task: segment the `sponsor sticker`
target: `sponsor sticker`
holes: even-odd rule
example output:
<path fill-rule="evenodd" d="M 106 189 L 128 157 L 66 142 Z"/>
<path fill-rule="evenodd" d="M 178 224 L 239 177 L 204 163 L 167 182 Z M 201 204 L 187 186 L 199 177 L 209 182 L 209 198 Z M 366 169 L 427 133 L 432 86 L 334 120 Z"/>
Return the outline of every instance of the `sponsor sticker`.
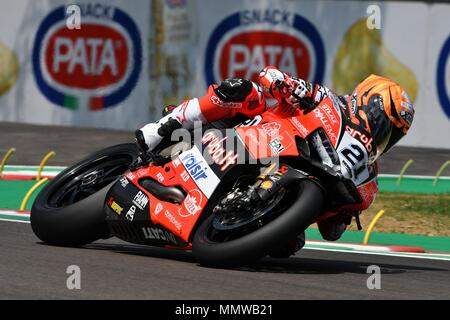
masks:
<path fill-rule="evenodd" d="M 311 132 L 307 129 L 305 127 L 300 121 L 297 117 L 291 117 L 293 118 L 289 118 L 290 122 L 299 130 L 300 134 L 304 137 L 308 136 L 310 133 Z"/>
<path fill-rule="evenodd" d="M 270 137 L 275 137 L 279 135 L 279 131 L 281 127 L 281 126 L 279 123 L 275 122 L 267 122 L 269 123 L 264 123 L 262 126 L 263 131 Z"/>
<path fill-rule="evenodd" d="M 136 178 L 136 177 L 134 173 L 132 172 L 130 172 L 126 174 L 126 177 L 131 180 L 137 179 Z"/>
<path fill-rule="evenodd" d="M 179 158 L 186 170 L 187 176 L 192 178 L 198 187 L 207 198 L 211 196 L 217 186 L 220 182 L 220 180 L 214 172 L 206 162 L 198 148 L 195 146 L 189 150 L 182 153 Z"/>
<path fill-rule="evenodd" d="M 155 210 L 154 214 L 157 215 L 163 210 L 163 205 L 159 202 L 158 202 L 155 208 Z"/>
<path fill-rule="evenodd" d="M 120 180 L 121 185 L 124 189 L 125 188 L 128 186 L 129 182 L 129 181 L 126 177 L 122 177 Z"/>
<path fill-rule="evenodd" d="M 188 174 L 187 170 L 185 170 L 181 173 L 181 177 L 184 182 L 186 182 L 190 179 L 189 172 Z"/>
<path fill-rule="evenodd" d="M 328 116 L 323 112 L 321 108 L 315 108 L 313 111 L 317 118 L 319 118 L 322 123 L 323 127 L 325 130 L 332 143 L 335 144 L 337 140 L 337 137 L 333 127 L 329 120 Z"/>
<path fill-rule="evenodd" d="M 213 96 L 210 97 L 212 103 L 217 106 L 224 108 L 240 108 L 242 107 L 242 103 L 236 102 L 226 102 L 222 101 L 219 97 L 213 95 Z"/>
<path fill-rule="evenodd" d="M 167 218 L 172 225 L 174 225 L 177 230 L 180 231 L 182 227 L 182 224 L 171 214 L 169 210 L 166 210 L 164 214 L 166 218 Z"/>
<path fill-rule="evenodd" d="M 156 176 L 158 181 L 161 183 L 165 180 L 165 179 L 162 173 L 160 171 Z"/>
<path fill-rule="evenodd" d="M 142 191 L 139 191 L 135 196 L 133 200 L 133 204 L 135 204 L 139 209 L 144 210 L 145 207 L 147 206 L 149 199 Z"/>
<path fill-rule="evenodd" d="M 339 124 L 339 120 L 337 119 L 337 115 L 335 109 L 330 107 L 327 103 L 322 103 L 320 106 L 320 107 L 327 115 L 330 120 L 333 124 Z"/>
<path fill-rule="evenodd" d="M 413 114 L 407 111 L 403 110 L 400 111 L 400 115 L 411 127 L 413 120 Z"/>
<path fill-rule="evenodd" d="M 261 184 L 260 188 L 265 190 L 270 189 L 273 187 L 273 182 L 271 181 L 265 181 Z"/>
<path fill-rule="evenodd" d="M 172 163 L 175 169 L 176 168 L 180 165 L 181 165 L 181 162 L 179 158 L 177 158 L 173 160 Z"/>
<path fill-rule="evenodd" d="M 125 216 L 127 220 L 132 221 L 134 220 L 134 216 L 136 211 L 136 206 L 134 205 L 132 205 L 128 211 L 127 210 L 126 216 Z"/>
<path fill-rule="evenodd" d="M 142 230 L 145 239 L 150 240 L 155 240 L 169 242 L 175 245 L 179 244 L 178 243 L 175 236 L 171 233 L 165 230 L 155 227 L 143 227 Z"/>
<path fill-rule="evenodd" d="M 358 92 L 356 91 L 352 94 L 351 99 L 351 104 L 350 102 L 351 107 L 351 111 L 354 116 L 356 113 L 357 106 L 357 102 Z"/>
<path fill-rule="evenodd" d="M 220 170 L 224 171 L 231 165 L 236 163 L 238 156 L 235 152 L 231 150 L 227 152 L 225 148 L 224 149 L 223 144 L 227 139 L 228 137 L 219 138 L 214 131 L 210 131 L 204 135 L 202 139 L 202 143 L 207 145 L 207 150 L 212 159 L 217 165 L 221 166 Z"/>
<path fill-rule="evenodd" d="M 188 194 L 183 202 L 181 207 L 178 212 L 181 217 L 195 216 L 202 208 L 201 206 L 203 198 L 202 194 L 199 190 L 195 189 Z"/>
<path fill-rule="evenodd" d="M 273 153 L 273 154 L 277 155 L 281 153 L 285 148 L 278 138 L 274 138 L 269 144 L 269 148 L 270 147 Z"/>
<path fill-rule="evenodd" d="M 117 215 L 121 215 L 123 211 L 123 207 L 121 206 L 116 202 L 115 201 L 114 197 L 110 197 L 107 203 L 107 204 Z"/>
<path fill-rule="evenodd" d="M 359 131 L 348 126 L 346 126 L 346 131 L 353 137 L 357 139 L 363 143 L 366 149 L 369 153 L 371 153 L 373 149 L 373 139 L 371 136 L 370 138 L 368 137 L 363 133 L 362 133 Z"/>

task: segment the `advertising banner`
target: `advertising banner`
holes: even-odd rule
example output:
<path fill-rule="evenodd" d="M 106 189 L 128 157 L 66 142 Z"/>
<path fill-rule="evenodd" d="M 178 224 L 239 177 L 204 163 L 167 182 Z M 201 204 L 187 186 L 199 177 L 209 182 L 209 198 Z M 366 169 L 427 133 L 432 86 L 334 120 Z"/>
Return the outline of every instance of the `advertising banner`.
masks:
<path fill-rule="evenodd" d="M 0 120 L 52 124 L 122 128 L 134 128 L 150 119 L 148 84 L 148 51 L 147 42 L 150 19 L 150 3 L 144 0 L 128 1 L 115 0 L 70 2 L 70 5 L 76 5 L 79 10 L 78 19 L 75 11 L 68 11 L 69 2 L 57 0 L 45 1 L 20 0 L 3 2 L 0 24 L 2 30 L 0 52 L 4 57 L 0 66 L 1 85 L 0 108 Z M 71 24 L 78 21 L 79 27 Z"/>
<path fill-rule="evenodd" d="M 416 141 L 414 141 L 414 145 L 422 146 L 430 144 L 437 147 L 450 148 L 450 46 L 450 21 L 448 18 L 450 14 L 450 5 L 438 4 L 431 6 L 429 18 L 428 36 L 426 61 L 427 75 L 423 86 L 427 98 L 421 106 L 422 108 L 420 115 L 422 119 L 420 135 Z"/>
<path fill-rule="evenodd" d="M 429 29 L 427 29 L 430 6 L 422 3 L 407 3 L 383 2 L 376 6 L 380 19 L 380 26 L 371 27 L 369 22 L 371 2 L 359 1 L 296 1 L 282 0 L 275 2 L 233 1 L 221 2 L 199 1 L 199 7 L 205 11 L 214 13 L 202 17 L 200 28 L 200 48 L 203 65 L 197 72 L 199 82 L 203 81 L 205 85 L 230 77 L 245 77 L 255 80 L 261 68 L 267 65 L 274 65 L 289 73 L 314 82 L 323 83 L 340 94 L 349 94 L 357 84 L 372 73 L 387 77 L 401 84 L 408 93 L 418 109 L 413 128 L 410 133 L 400 144 L 450 148 L 450 141 L 438 141 L 432 134 L 424 134 L 423 128 L 436 117 L 442 117 L 440 107 L 436 100 L 429 96 L 426 87 L 427 70 L 425 65 L 428 54 L 427 46 Z M 449 130 L 450 123 L 446 118 L 443 124 Z M 432 107 L 429 99 L 435 103 Z"/>
<path fill-rule="evenodd" d="M 159 119 L 163 105 L 181 103 L 184 99 L 203 95 L 208 85 L 232 77 L 243 77 L 255 80 L 260 70 L 267 65 L 274 65 L 291 74 L 326 85 L 340 94 L 349 94 L 359 82 L 372 73 L 387 77 L 402 85 L 415 105 L 416 112 L 412 129 L 399 145 L 442 148 L 450 148 L 450 69 L 449 59 L 450 55 L 450 5 L 413 2 L 390 2 L 305 0 L 301 1 L 287 0 L 266 1 L 234 0 L 221 1 L 211 0 L 108 0 L 71 2 L 60 0 L 18 0 L 3 2 L 0 16 L 0 120 L 37 123 L 134 129 L 144 123 Z M 68 4 L 77 4 L 81 9 L 81 30 L 66 28 Z"/>

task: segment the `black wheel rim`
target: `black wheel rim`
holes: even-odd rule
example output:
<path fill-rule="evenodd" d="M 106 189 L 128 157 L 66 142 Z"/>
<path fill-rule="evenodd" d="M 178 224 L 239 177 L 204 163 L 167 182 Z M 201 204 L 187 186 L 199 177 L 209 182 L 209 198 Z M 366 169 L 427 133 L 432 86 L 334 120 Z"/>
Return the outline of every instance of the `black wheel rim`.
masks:
<path fill-rule="evenodd" d="M 271 210 L 275 208 L 281 201 L 285 194 L 284 189 L 262 206 L 254 208 L 253 212 L 249 212 L 243 215 L 226 215 L 216 216 L 213 220 L 213 226 L 216 230 L 220 230 L 224 231 L 227 230 L 232 231 L 230 230 L 241 228 L 247 225 L 252 223 L 266 215 L 271 213 Z"/>
<path fill-rule="evenodd" d="M 127 171 L 134 158 L 132 154 L 123 154 L 104 155 L 90 161 L 81 164 L 72 170 L 65 173 L 64 177 L 53 188 L 47 203 L 51 207 L 58 208 L 70 205 L 88 197 L 119 178 L 123 173 Z"/>
<path fill-rule="evenodd" d="M 219 227 L 218 223 L 220 218 L 214 216 L 204 232 L 204 239 L 210 243 L 222 243 L 234 240 L 244 236 L 268 224 L 285 211 L 287 207 L 291 204 L 293 199 L 290 191 L 282 189 L 274 198 L 273 201 L 268 203 L 267 207 L 261 208 L 263 212 L 257 214 L 253 217 L 249 218 L 245 221 L 236 221 L 236 225 L 232 227 Z"/>

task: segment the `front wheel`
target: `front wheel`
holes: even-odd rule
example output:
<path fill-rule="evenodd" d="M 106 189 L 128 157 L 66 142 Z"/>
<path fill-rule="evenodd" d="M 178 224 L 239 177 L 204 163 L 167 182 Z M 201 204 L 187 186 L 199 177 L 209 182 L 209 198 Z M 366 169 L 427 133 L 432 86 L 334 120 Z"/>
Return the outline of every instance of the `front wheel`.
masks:
<path fill-rule="evenodd" d="M 227 233 L 226 228 L 218 228 L 217 218 L 213 213 L 200 225 L 194 236 L 193 243 L 193 253 L 199 263 L 206 266 L 217 267 L 231 267 L 253 262 L 267 255 L 271 250 L 293 238 L 306 229 L 322 211 L 324 206 L 324 193 L 314 182 L 307 180 L 300 180 L 294 191 L 285 193 L 278 202 L 271 210 L 275 217 L 268 220 L 256 220 L 251 231 L 238 236 L 234 233 Z"/>

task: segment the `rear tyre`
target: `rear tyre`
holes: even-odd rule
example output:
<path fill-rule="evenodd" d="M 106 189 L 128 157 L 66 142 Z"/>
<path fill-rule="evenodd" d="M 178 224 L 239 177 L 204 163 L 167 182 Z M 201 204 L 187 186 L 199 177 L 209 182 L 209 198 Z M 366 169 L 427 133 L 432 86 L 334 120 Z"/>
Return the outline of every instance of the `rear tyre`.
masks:
<path fill-rule="evenodd" d="M 200 225 L 194 236 L 193 243 L 193 253 L 198 262 L 202 265 L 213 267 L 232 267 L 247 264 L 255 261 L 265 256 L 282 243 L 285 243 L 298 235 L 301 231 L 305 230 L 314 219 L 322 212 L 324 203 L 324 196 L 322 191 L 315 183 L 308 180 L 300 180 L 300 185 L 294 195 L 294 199 L 291 203 L 279 216 L 252 232 L 231 240 L 222 242 L 214 240 L 213 235 L 216 231 L 213 223 L 215 216 L 212 214 Z"/>
<path fill-rule="evenodd" d="M 48 244 L 62 246 L 80 246 L 108 236 L 109 232 L 105 219 L 104 204 L 106 195 L 110 187 L 123 173 L 127 171 L 129 166 L 136 159 L 138 152 L 136 144 L 121 144 L 104 149 L 89 156 L 75 165 L 63 171 L 42 189 L 36 198 L 31 211 L 31 226 L 33 231 L 39 239 Z"/>

